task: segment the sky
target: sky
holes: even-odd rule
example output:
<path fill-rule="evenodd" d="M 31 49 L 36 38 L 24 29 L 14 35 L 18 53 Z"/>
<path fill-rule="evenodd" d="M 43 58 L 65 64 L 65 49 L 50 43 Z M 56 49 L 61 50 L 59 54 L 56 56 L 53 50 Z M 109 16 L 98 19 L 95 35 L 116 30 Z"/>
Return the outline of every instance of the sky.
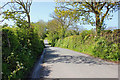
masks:
<path fill-rule="evenodd" d="M 30 14 L 31 18 L 31 22 L 38 22 L 40 20 L 44 20 L 46 22 L 53 19 L 53 18 L 50 17 L 50 13 L 51 15 L 54 11 L 56 4 L 55 2 L 51 2 L 48 0 L 48 3 L 47 1 L 35 2 L 32 3 L 31 8 Z M 114 12 L 116 13 L 113 13 L 113 17 L 112 20 L 106 20 L 106 22 L 107 26 L 112 27 L 118 27 L 118 12 Z M 88 25 L 81 25 L 85 27 L 83 28 L 91 29 L 92 28 L 96 28 L 94 26 Z M 11 22 L 6 22 L 9 23 Z M 1 2 L 0 4 L 1 6 Z"/>
<path fill-rule="evenodd" d="M 50 16 L 50 13 L 51 15 L 54 11 L 54 7 L 55 9 L 56 3 L 54 2 L 33 2 L 32 6 L 31 7 L 31 13 L 30 11 L 31 16 L 31 20 L 32 22 L 36 22 L 42 19 L 43 20 L 47 22 L 48 21 L 52 19 Z M 107 26 L 112 27 L 118 27 L 118 12 L 114 12 L 116 13 L 113 13 L 113 17 L 112 20 L 106 20 L 106 22 Z M 88 25 L 81 25 L 85 27 L 83 28 L 91 29 L 92 28 L 96 28 L 94 26 Z"/>
<path fill-rule="evenodd" d="M 42 21 L 43 19 L 46 23 L 47 21 L 53 19 L 50 17 L 50 13 L 51 15 L 54 11 L 54 7 L 55 9 L 56 3 L 54 2 L 33 2 L 31 8 L 31 12 L 30 13 L 31 17 L 31 21 L 34 22 L 36 22 L 42 19 Z"/>

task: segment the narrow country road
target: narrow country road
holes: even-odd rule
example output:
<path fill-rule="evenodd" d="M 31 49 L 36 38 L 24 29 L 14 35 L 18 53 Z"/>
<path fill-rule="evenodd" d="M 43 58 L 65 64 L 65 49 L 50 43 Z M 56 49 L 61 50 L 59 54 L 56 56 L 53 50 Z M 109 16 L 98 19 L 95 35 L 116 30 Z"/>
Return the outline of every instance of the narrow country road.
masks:
<path fill-rule="evenodd" d="M 51 47 L 49 46 L 47 41 L 46 40 L 44 41 L 46 45 L 44 59 L 43 58 L 43 63 L 41 64 L 43 68 L 42 68 L 40 77 L 49 78 L 118 78 L 118 65 L 114 63 L 107 62 L 99 59 L 94 58 L 90 56 L 77 52 L 67 49 L 60 48 L 56 47 Z"/>

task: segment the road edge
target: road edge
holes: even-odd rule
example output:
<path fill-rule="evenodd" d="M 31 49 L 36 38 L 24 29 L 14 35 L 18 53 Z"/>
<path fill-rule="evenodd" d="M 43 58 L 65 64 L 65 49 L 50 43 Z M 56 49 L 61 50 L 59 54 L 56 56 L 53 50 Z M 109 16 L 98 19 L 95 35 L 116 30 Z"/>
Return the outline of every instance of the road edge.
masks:
<path fill-rule="evenodd" d="M 40 78 L 40 75 L 37 74 L 41 74 L 40 73 L 42 69 L 42 65 L 44 57 L 46 50 L 44 47 L 42 54 L 38 60 L 35 64 L 33 68 L 33 72 L 31 74 L 31 78 L 30 76 L 31 80 L 32 80 L 36 78 Z"/>

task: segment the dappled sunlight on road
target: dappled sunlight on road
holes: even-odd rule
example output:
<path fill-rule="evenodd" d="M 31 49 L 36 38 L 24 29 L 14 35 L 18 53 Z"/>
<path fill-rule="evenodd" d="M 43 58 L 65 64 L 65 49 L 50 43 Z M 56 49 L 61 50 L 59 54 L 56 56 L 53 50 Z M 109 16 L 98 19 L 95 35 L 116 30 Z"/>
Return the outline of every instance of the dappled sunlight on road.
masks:
<path fill-rule="evenodd" d="M 78 52 L 76 56 L 76 52 L 75 54 L 74 51 L 70 50 L 68 50 L 72 52 L 67 54 L 71 54 L 73 55 L 68 55 L 65 53 L 59 53 L 63 51 L 62 50 L 66 51 L 68 49 L 56 48 L 58 49 L 51 47 L 50 48 L 46 48 L 45 61 L 45 62 L 50 63 L 60 63 L 58 62 L 63 63 L 67 63 L 82 64 L 89 64 L 104 65 L 110 65 L 115 63 L 109 63 L 100 59 L 94 58 L 90 56 L 88 56 L 80 55 L 81 53 L 78 55 Z"/>
<path fill-rule="evenodd" d="M 43 66 L 42 73 L 41 77 L 48 78 L 117 78 L 118 76 L 118 69 L 117 64 L 101 60 L 101 59 L 91 57 L 91 56 L 77 52 L 71 50 L 55 47 L 48 47 L 46 48 L 45 49 L 45 53 L 46 51 L 44 58 L 42 66 Z"/>

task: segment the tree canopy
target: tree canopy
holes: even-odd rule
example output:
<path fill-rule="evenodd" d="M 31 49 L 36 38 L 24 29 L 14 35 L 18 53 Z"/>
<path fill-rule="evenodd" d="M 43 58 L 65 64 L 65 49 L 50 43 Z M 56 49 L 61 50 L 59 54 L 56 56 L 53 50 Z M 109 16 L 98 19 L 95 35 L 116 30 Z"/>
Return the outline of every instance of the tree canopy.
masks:
<path fill-rule="evenodd" d="M 67 14 L 69 15 L 67 16 L 71 18 L 70 19 L 77 21 L 81 21 L 79 22 L 85 24 L 87 23 L 93 25 L 97 26 L 96 27 L 96 30 L 99 34 L 100 32 L 101 31 L 104 24 L 105 17 L 106 18 L 111 18 L 110 15 L 111 12 L 117 11 L 120 3 L 118 2 L 73 2 L 75 1 L 69 2 L 60 2 L 61 0 L 58 2 L 57 1 L 57 5 L 55 11 L 55 13 L 56 11 L 58 15 L 63 16 Z"/>
<path fill-rule="evenodd" d="M 28 27 L 30 27 L 30 7 L 32 3 L 32 0 L 27 0 L 26 2 L 22 0 L 12 0 L 10 2 L 6 2 L 2 7 L 1 5 L 0 9 L 4 11 L 1 13 L 3 15 L 2 19 L 3 18 L 0 22 L 3 22 L 6 18 L 8 20 L 9 19 L 13 19 L 13 22 L 14 20 L 18 27 L 19 25 L 19 28 L 22 24 L 25 25 L 27 25 L 22 23 L 26 23 L 26 16 L 27 18 Z M 9 8 L 4 8 L 7 7 Z"/>

